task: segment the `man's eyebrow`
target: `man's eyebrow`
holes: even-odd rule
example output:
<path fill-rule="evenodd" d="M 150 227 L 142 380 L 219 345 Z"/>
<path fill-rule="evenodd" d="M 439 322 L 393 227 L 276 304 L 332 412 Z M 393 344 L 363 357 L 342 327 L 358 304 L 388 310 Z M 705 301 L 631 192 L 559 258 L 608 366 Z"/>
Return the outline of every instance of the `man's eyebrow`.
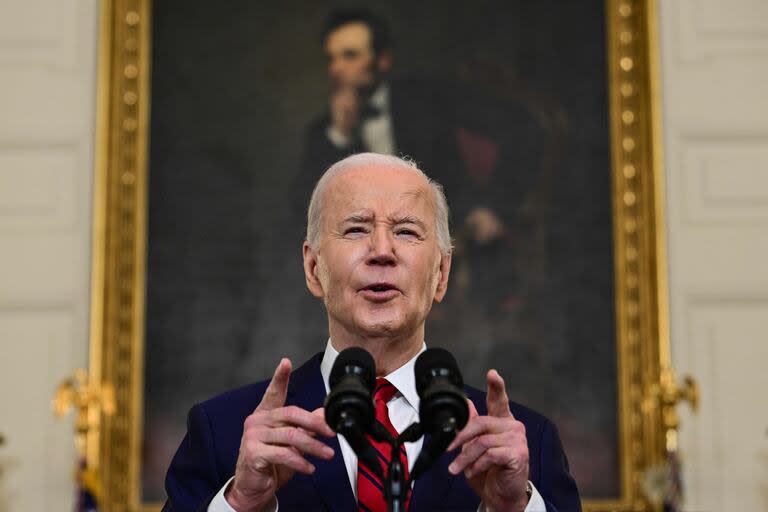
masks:
<path fill-rule="evenodd" d="M 422 220 L 417 217 L 409 215 L 404 216 L 390 217 L 390 221 L 394 224 L 413 224 L 418 226 L 421 228 L 426 230 L 426 224 Z"/>
<path fill-rule="evenodd" d="M 371 214 L 363 213 L 357 213 L 351 215 L 344 218 L 343 222 L 358 223 L 365 223 L 373 221 L 373 217 Z"/>

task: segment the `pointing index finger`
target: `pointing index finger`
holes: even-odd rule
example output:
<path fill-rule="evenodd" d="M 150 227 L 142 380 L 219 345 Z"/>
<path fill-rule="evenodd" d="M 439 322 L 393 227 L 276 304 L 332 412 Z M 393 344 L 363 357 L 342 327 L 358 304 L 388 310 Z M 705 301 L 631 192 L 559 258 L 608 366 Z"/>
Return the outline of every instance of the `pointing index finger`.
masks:
<path fill-rule="evenodd" d="M 286 397 L 289 379 L 292 368 L 291 361 L 287 358 L 283 358 L 276 368 L 272 378 L 256 410 L 270 410 L 284 406 Z"/>
<path fill-rule="evenodd" d="M 509 407 L 509 400 L 507 395 L 503 378 L 499 374 L 494 368 L 487 373 L 487 394 L 486 398 L 488 413 L 489 416 L 502 417 L 509 417 L 513 416 Z"/>

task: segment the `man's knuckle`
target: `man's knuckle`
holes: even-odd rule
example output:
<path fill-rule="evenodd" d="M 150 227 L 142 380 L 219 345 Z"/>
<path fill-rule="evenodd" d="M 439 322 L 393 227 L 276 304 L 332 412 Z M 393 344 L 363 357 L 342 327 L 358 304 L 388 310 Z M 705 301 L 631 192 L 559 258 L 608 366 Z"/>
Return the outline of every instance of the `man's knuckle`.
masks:
<path fill-rule="evenodd" d="M 251 440 L 247 440 L 244 445 L 244 454 L 248 460 L 255 458 L 258 454 L 258 442 Z"/>
<path fill-rule="evenodd" d="M 250 425 L 244 433 L 244 435 L 253 436 L 257 436 L 267 427 L 263 424 L 258 422 L 254 422 L 254 423 Z"/>
<path fill-rule="evenodd" d="M 291 422 L 295 422 L 298 418 L 300 414 L 300 409 L 296 406 L 287 406 L 283 408 L 283 413 L 286 419 Z"/>
<path fill-rule="evenodd" d="M 503 432 L 501 435 L 504 445 L 514 445 L 520 442 L 521 436 L 514 430 L 509 429 Z"/>
<path fill-rule="evenodd" d="M 269 411 L 261 410 L 257 410 L 249 416 L 246 420 L 246 425 L 252 427 L 258 425 L 264 422 L 269 415 Z"/>
<path fill-rule="evenodd" d="M 258 419 L 258 417 L 256 412 L 255 412 L 245 418 L 244 425 L 243 423 L 244 430 L 247 430 L 252 426 L 257 423 Z"/>
<path fill-rule="evenodd" d="M 285 433 L 285 439 L 288 445 L 289 444 L 294 444 L 298 439 L 298 430 L 295 428 L 288 428 Z"/>

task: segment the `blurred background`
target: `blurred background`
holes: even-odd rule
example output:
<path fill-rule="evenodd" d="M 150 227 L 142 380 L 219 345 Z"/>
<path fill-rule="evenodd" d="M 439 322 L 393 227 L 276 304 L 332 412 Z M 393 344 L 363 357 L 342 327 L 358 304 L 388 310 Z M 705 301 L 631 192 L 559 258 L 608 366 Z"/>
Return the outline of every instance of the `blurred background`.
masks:
<path fill-rule="evenodd" d="M 764 371 L 768 357 L 768 269 L 768 86 L 768 4 L 761 0 L 658 0 L 661 118 L 665 198 L 664 205 L 668 259 L 672 363 L 679 374 L 693 374 L 701 389 L 701 405 L 696 417 L 682 407 L 681 452 L 686 511 L 768 510 L 768 372 Z M 99 2 L 95 0 L 0 0 L 0 512 L 73 510 L 76 495 L 72 475 L 76 458 L 71 423 L 54 419 L 49 403 L 60 381 L 88 365 L 96 98 Z M 219 380 L 220 385 L 262 377 L 274 362 L 247 351 L 248 341 L 275 335 L 267 322 L 247 336 L 232 335 L 227 353 L 241 364 Z M 155 16 L 155 30 L 184 15 L 191 21 L 178 30 L 153 33 L 157 48 L 189 50 L 189 39 L 215 21 L 168 2 L 167 17 Z M 158 111 L 182 119 L 196 101 L 193 91 L 176 90 L 173 79 L 185 84 L 183 73 L 152 87 Z M 183 216 L 185 205 L 168 201 L 156 204 L 155 223 L 149 233 L 165 241 L 179 235 L 173 215 Z M 463 51 L 460 45 L 431 47 L 427 31 L 410 36 L 399 26 L 400 56 L 409 45 L 450 57 Z M 162 273 L 149 286 L 149 308 L 170 309 L 179 289 L 163 288 Z M 304 71 L 322 76 L 324 63 L 317 47 L 304 45 L 298 57 L 282 46 L 276 57 L 317 63 Z M 182 415 L 192 398 L 175 404 L 162 394 L 172 392 L 156 372 L 157 396 L 147 415 L 177 409 Z M 163 155 L 173 154 L 174 133 L 163 134 L 163 124 L 152 124 L 164 154 L 153 148 L 153 164 L 162 179 Z M 252 98 L 227 95 L 231 111 L 271 118 Z M 616 419 L 589 404 L 577 406 L 589 411 L 595 430 L 573 439 L 589 439 Z M 309 113 L 326 100 L 320 87 L 315 97 L 291 90 L 302 101 L 281 107 Z M 525 65 L 530 60 L 521 52 L 498 56 L 519 64 L 538 85 L 549 71 Z M 516 25 L 513 39 L 503 40 L 504 48 L 526 47 L 526 38 L 536 39 L 529 27 Z M 596 12 L 576 8 L 594 42 L 603 37 L 599 21 L 589 29 L 589 19 L 598 19 L 600 3 Z M 575 98 L 571 123 L 580 126 L 586 120 L 605 125 Z M 268 318 L 283 308 L 304 307 L 280 296 L 281 302 L 252 306 Z M 155 346 L 148 372 L 176 354 L 176 346 Z M 324 5 L 285 31 L 303 32 L 323 17 Z M 282 273 L 279 241 L 265 240 L 277 251 L 262 263 Z M 157 268 L 174 267 L 160 245 L 150 256 Z M 470 372 L 469 381 L 499 355 L 488 351 Z M 153 56 L 153 63 L 185 73 L 185 66 L 169 67 L 173 52 Z M 579 165 L 607 158 L 606 147 L 597 145 Z M 321 315 L 293 327 L 297 339 L 313 329 Z M 616 486 L 615 475 L 591 487 L 610 496 Z M 168 197 L 176 184 L 172 176 L 151 186 Z M 417 72 L 418 55 L 397 62 L 405 74 Z M 265 211 L 279 206 L 280 196 L 256 196 Z M 174 327 L 149 323 L 146 328 L 164 340 Z M 231 142 L 248 147 L 253 128 L 245 127 Z M 205 48 L 192 48 L 187 73 L 200 73 L 196 58 Z M 177 439 L 179 432 L 161 424 L 154 429 L 156 435 Z M 159 499 L 156 477 L 144 487 L 149 499 Z M 567 59 L 552 75 L 588 64 Z M 269 34 L 260 33 L 245 50 L 257 52 Z M 593 462 L 610 468 L 616 461 L 601 451 Z M 275 154 L 247 155 L 274 167 Z M 587 348 L 578 354 L 562 353 L 563 360 L 596 355 Z M 395 20 L 405 12 L 390 6 L 381 10 Z M 615 390 L 601 386 L 601 400 L 613 400 Z M 413 15 L 428 27 L 429 8 Z M 223 94 L 214 74 L 205 87 Z M 277 174 L 269 179 L 285 187 L 290 176 Z M 296 127 L 277 124 L 277 129 L 300 137 Z M 300 345 L 282 347 L 278 350 L 303 355 Z M 611 331 L 613 324 L 606 316 L 596 328 Z M 569 89 L 552 77 L 551 90 Z M 530 7 L 529 13 L 545 19 L 547 12 Z M 264 96 L 267 82 L 249 89 Z M 174 321 L 183 326 L 190 321 L 182 315 Z M 609 372 L 601 377 L 610 383 L 616 377 Z M 591 463 L 584 455 L 576 463 L 586 466 Z M 205 314 L 212 304 L 196 304 Z M 230 366 L 231 360 L 206 363 Z M 259 247 L 247 247 L 250 254 L 259 253 Z M 204 387 L 190 394 L 205 396 Z M 592 100 L 606 93 L 597 89 Z M 612 295 L 601 297 L 610 306 Z M 258 275 L 250 286 L 259 287 Z M 265 184 L 249 183 L 256 190 Z"/>

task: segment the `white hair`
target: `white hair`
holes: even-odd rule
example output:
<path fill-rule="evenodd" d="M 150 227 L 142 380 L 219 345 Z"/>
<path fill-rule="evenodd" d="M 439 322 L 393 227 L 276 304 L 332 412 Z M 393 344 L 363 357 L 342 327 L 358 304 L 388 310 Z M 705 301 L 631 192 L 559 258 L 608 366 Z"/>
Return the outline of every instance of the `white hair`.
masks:
<path fill-rule="evenodd" d="M 374 166 L 404 169 L 412 172 L 424 178 L 434 194 L 436 234 L 439 248 L 443 254 L 450 254 L 452 247 L 449 226 L 449 211 L 447 201 L 442 186 L 427 176 L 411 158 L 372 153 L 358 153 L 345 158 L 337 162 L 327 169 L 318 181 L 312 193 L 308 208 L 306 239 L 312 249 L 317 251 L 322 233 L 322 216 L 325 200 L 325 190 L 332 179 L 354 168 Z"/>

